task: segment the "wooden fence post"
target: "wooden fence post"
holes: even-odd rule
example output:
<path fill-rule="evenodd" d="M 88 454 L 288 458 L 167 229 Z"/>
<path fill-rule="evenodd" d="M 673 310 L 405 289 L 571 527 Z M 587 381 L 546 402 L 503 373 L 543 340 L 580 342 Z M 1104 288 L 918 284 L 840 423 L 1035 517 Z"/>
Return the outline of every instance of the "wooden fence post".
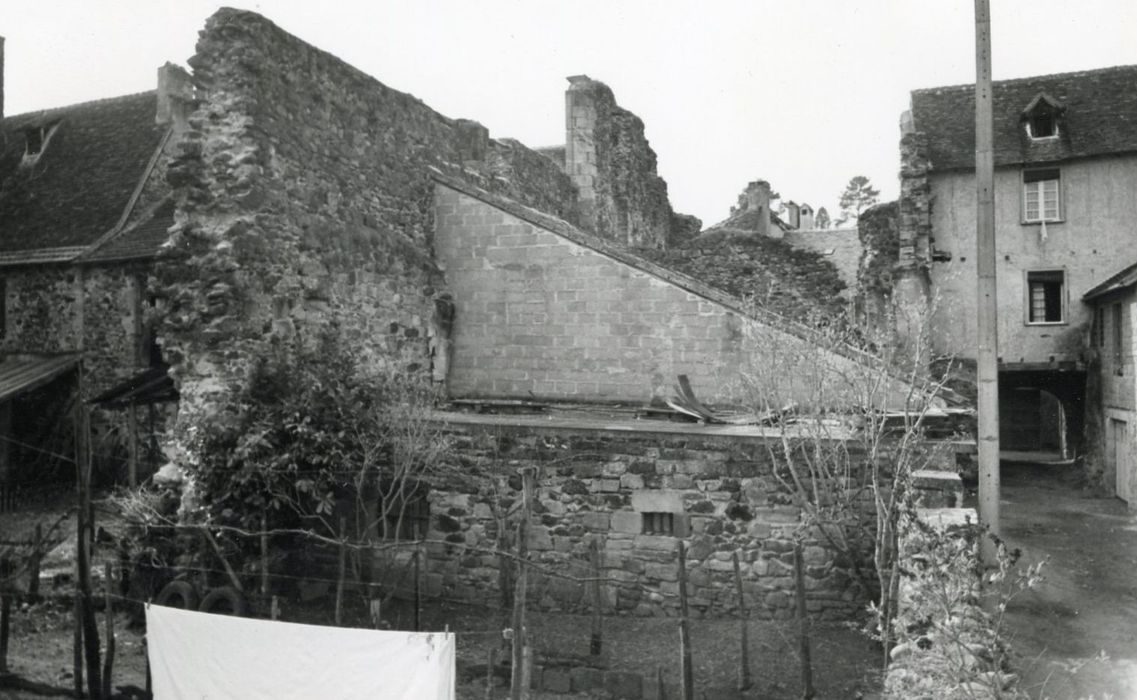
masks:
<path fill-rule="evenodd" d="M 680 619 L 679 624 L 681 663 L 681 694 L 682 700 L 694 700 L 694 691 L 691 648 L 689 630 L 689 618 L 687 588 L 686 553 L 685 543 L 680 539 L 679 544 L 679 555 L 678 578 L 680 605 Z"/>
<path fill-rule="evenodd" d="M 44 542 L 41 523 L 37 522 L 35 527 L 34 540 L 32 550 L 28 563 L 28 585 L 27 589 L 29 599 L 33 602 L 38 601 L 39 597 L 39 576 L 43 554 Z"/>
<path fill-rule="evenodd" d="M 13 566 L 8 558 L 2 558 L 0 562 L 0 675 L 7 672 L 7 660 L 9 640 L 12 593 L 13 588 L 11 580 Z"/>
<path fill-rule="evenodd" d="M 115 655 L 114 608 L 111 590 L 113 578 L 112 563 L 106 562 L 104 569 L 104 587 L 106 644 L 102 675 L 102 697 L 108 700 L 112 697 L 112 678 Z"/>
<path fill-rule="evenodd" d="M 748 634 L 748 613 L 743 589 L 740 564 L 738 552 L 736 551 L 732 555 L 735 581 L 738 600 L 740 625 L 740 661 L 738 683 L 738 690 L 745 690 L 751 686 Z"/>
<path fill-rule="evenodd" d="M 517 532 L 517 557 L 518 573 L 515 590 L 512 625 L 513 633 L 511 661 L 511 700 L 522 700 L 522 693 L 527 693 L 527 689 L 523 688 L 522 679 L 524 662 L 523 651 L 525 643 L 525 616 L 527 585 L 527 545 L 528 527 L 531 514 L 531 495 L 534 475 L 531 467 L 521 468 L 522 476 L 522 510 Z"/>
<path fill-rule="evenodd" d="M 73 608 L 74 614 L 73 639 L 73 669 L 74 697 L 82 698 L 84 694 L 83 689 L 84 682 L 83 651 L 82 600 L 80 593 L 77 589 L 74 594 Z"/>
<path fill-rule="evenodd" d="M 799 626 L 802 684 L 802 696 L 804 700 L 808 700 L 816 696 L 813 684 L 811 662 L 811 653 L 806 605 L 803 558 L 801 542 L 796 542 L 794 548 L 794 561 L 796 600 L 796 608 Z"/>
<path fill-rule="evenodd" d="M 342 516 L 339 520 L 339 533 L 340 537 L 335 604 L 335 625 L 340 626 L 342 622 L 342 606 L 346 573 L 346 519 Z"/>
<path fill-rule="evenodd" d="M 597 539 L 593 538 L 590 542 L 590 560 L 592 572 L 592 580 L 590 584 L 592 603 L 592 627 L 590 639 L 590 655 L 599 656 L 602 652 L 602 600 L 600 583 L 601 571 L 601 556 Z"/>

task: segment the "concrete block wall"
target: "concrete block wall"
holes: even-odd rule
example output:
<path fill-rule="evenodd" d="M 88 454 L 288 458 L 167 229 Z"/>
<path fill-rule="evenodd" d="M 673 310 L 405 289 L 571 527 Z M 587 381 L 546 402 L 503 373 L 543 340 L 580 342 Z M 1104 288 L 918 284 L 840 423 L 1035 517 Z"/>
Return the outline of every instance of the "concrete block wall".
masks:
<path fill-rule="evenodd" d="M 475 198 L 439 184 L 436 193 L 437 220 L 436 253 L 456 302 L 455 335 L 449 389 L 453 396 L 527 396 L 589 400 L 644 400 L 670 391 L 678 373 L 688 374 L 696 388 L 708 394 L 721 394 L 723 385 L 736 379 L 729 370 L 739 366 L 743 343 L 742 318 L 720 305 L 524 221 Z"/>
<path fill-rule="evenodd" d="M 523 208 L 504 206 L 472 190 L 462 191 L 440 181 L 435 190 L 436 216 L 435 254 L 456 304 L 448 391 L 454 397 L 500 397 L 641 402 L 673 395 L 677 375 L 686 373 L 699 397 L 709 400 L 762 400 L 779 405 L 793 401 L 802 406 L 834 406 L 846 401 L 864 401 L 856 377 L 872 377 L 864 362 L 782 329 L 794 324 L 778 316 L 762 322 L 730 304 L 727 295 L 706 290 L 696 281 L 654 266 L 635 256 L 584 244 L 588 237 L 563 223 L 526 216 Z M 741 378 L 744 372 L 761 382 L 762 396 L 756 398 Z M 877 400 L 903 401 L 904 390 L 898 384 L 896 392 L 877 392 Z"/>

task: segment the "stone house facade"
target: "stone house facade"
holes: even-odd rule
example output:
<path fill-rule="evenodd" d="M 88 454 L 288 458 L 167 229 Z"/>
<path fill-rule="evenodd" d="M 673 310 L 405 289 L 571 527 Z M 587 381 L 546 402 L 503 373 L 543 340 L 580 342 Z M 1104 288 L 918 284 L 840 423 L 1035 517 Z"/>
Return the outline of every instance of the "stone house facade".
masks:
<path fill-rule="evenodd" d="M 149 317 L 152 299 L 147 291 L 148 268 L 164 240 L 173 213 L 163 175 L 174 136 L 184 126 L 191 90 L 185 72 L 168 65 L 160 69 L 156 91 L 3 118 L 3 148 L 0 154 L 0 302 L 3 306 L 0 349 L 6 374 L 0 431 L 6 438 L 2 450 L 8 478 L 19 483 L 69 477 L 75 468 L 45 454 L 71 454 L 74 432 L 66 407 L 72 396 L 96 406 L 91 421 L 91 452 L 98 473 L 134 480 L 140 470 L 159 462 L 154 434 L 161 433 L 172 392 Z M 102 398 L 126 399 L 109 412 Z M 137 393 L 145 376 L 146 392 Z"/>
<path fill-rule="evenodd" d="M 1092 317 L 1090 308 L 1079 301 L 1086 292 L 1115 273 L 1132 250 L 1132 222 L 1137 214 L 1137 203 L 1131 195 L 1137 185 L 1137 136 L 1128 126 L 1137 116 L 1137 66 L 1122 67 L 994 82 L 994 132 L 1001 443 L 1004 450 L 1048 451 L 1058 457 L 1073 457 L 1085 452 L 1082 437 L 1087 398 L 1085 353 Z M 974 86 L 954 86 L 913 91 L 910 111 L 901 119 L 901 197 L 899 203 L 899 252 L 897 289 L 902 303 L 912 308 L 932 308 L 933 351 L 965 360 L 974 359 L 976 274 L 975 257 Z"/>
<path fill-rule="evenodd" d="M 1131 265 L 1088 291 L 1081 299 L 1090 309 L 1093 318 L 1087 356 L 1089 372 L 1087 392 L 1091 401 L 1087 409 L 1087 438 L 1100 455 L 1103 484 L 1132 508 L 1137 508 L 1137 433 L 1133 432 L 1137 424 L 1137 383 L 1135 359 L 1137 340 L 1134 335 L 1134 321 L 1137 310 L 1137 265 Z"/>

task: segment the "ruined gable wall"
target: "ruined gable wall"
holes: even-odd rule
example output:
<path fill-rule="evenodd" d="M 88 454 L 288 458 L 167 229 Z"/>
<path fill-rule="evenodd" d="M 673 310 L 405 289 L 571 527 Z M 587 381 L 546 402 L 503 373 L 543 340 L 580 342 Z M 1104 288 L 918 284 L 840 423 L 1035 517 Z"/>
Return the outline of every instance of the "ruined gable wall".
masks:
<path fill-rule="evenodd" d="M 489 188 L 571 216 L 573 202 L 562 202 L 572 185 L 551 161 L 518 145 L 507 148 L 487 140 L 486 132 L 473 122 L 458 123 L 435 112 L 414 97 L 390 89 L 338 59 L 295 38 L 256 14 L 224 8 L 209 19 L 190 62 L 203 95 L 168 176 L 179 202 L 171 258 L 158 267 L 156 284 L 168 308 L 161 336 L 188 406 L 204 406 L 213 392 L 227 393 L 242 382 L 249 365 L 273 336 L 311 337 L 329 330 L 374 365 L 426 366 L 428 359 L 426 338 L 438 282 L 431 258 L 432 190 L 428 166 L 457 171 Z"/>
<path fill-rule="evenodd" d="M 677 374 L 688 374 L 697 393 L 706 400 L 767 401 L 776 406 L 793 401 L 804 407 L 831 407 L 847 400 L 862 406 L 867 399 L 852 394 L 863 389 L 857 382 L 875 375 L 848 357 L 783 330 L 790 322 L 770 316 L 770 324 L 762 323 L 720 302 L 528 222 L 489 203 L 439 183 L 436 247 L 447 285 L 455 300 L 454 345 L 448 385 L 451 395 L 611 401 L 641 401 L 672 396 Z M 763 396 L 754 397 L 740 380 L 745 372 L 763 385 Z M 901 406 L 904 390 L 897 384 L 897 394 L 886 398 Z M 886 399 L 884 390 L 871 400 Z"/>
<path fill-rule="evenodd" d="M 581 225 L 603 237 L 629 246 L 664 248 L 672 238 L 682 238 L 698 227 L 687 218 L 676 218 L 669 202 L 666 183 L 656 172 L 656 155 L 646 140 L 642 119 L 618 106 L 610 87 L 584 76 L 573 76 L 566 97 L 567 139 L 565 167 L 580 190 Z"/>

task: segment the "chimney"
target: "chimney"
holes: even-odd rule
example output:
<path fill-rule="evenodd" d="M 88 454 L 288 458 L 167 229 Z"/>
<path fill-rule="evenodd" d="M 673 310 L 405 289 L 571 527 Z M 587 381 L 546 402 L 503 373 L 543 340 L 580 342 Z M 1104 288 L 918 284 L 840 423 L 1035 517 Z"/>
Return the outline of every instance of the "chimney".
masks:
<path fill-rule="evenodd" d="M 763 180 L 758 180 L 748 184 L 744 196 L 745 205 L 743 210 L 757 212 L 755 231 L 758 236 L 768 236 L 770 232 L 770 201 L 771 189 L 769 183 Z"/>
<path fill-rule="evenodd" d="M 156 124 L 171 125 L 183 129 L 188 123 L 188 117 L 194 107 L 194 92 L 193 79 L 185 69 L 168 62 L 158 69 Z"/>
<path fill-rule="evenodd" d="M 4 37 L 0 36 L 0 121 L 2 121 L 5 115 L 4 112 L 4 44 L 5 40 Z"/>
<path fill-rule="evenodd" d="M 786 203 L 787 216 L 787 220 L 786 222 L 791 229 L 800 229 L 800 213 L 799 206 L 791 201 Z"/>
<path fill-rule="evenodd" d="M 812 230 L 815 228 L 814 213 L 811 206 L 803 203 L 800 207 L 799 211 L 800 219 L 800 230 Z"/>

